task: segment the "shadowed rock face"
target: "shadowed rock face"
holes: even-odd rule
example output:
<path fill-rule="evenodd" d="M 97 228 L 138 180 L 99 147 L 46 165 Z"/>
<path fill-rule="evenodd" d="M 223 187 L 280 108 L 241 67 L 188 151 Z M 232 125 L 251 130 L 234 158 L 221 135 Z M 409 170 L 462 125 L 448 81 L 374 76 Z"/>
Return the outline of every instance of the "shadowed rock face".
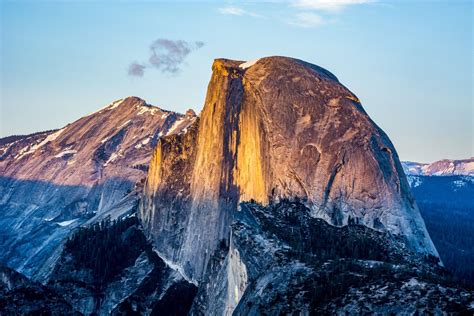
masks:
<path fill-rule="evenodd" d="M 382 231 L 402 235 L 409 249 L 422 253 L 437 255 L 410 191 L 396 152 L 388 137 L 366 114 L 357 97 L 341 84 L 334 75 L 319 67 L 299 60 L 282 57 L 267 57 L 249 65 L 242 62 L 222 59 L 215 60 L 204 107 L 199 119 L 186 134 L 162 138 L 158 142 L 151 164 L 140 211 L 147 232 L 155 239 L 158 252 L 164 257 L 178 264 L 186 275 L 196 280 L 201 279 L 212 253 L 223 243 L 228 245 L 230 222 L 239 202 L 253 200 L 265 205 L 287 198 L 302 197 L 311 210 L 311 214 L 337 226 L 357 223 Z"/>
<path fill-rule="evenodd" d="M 196 119 L 193 114 L 183 115 L 155 107 L 136 97 L 130 97 L 113 102 L 97 112 L 81 118 L 59 130 L 18 137 L 11 137 L 0 140 L 0 250 L 0 261 L 30 277 L 43 280 L 54 266 L 54 262 L 58 257 L 61 243 L 71 230 L 87 221 L 109 215 L 115 218 L 119 215 L 110 212 L 124 213 L 135 207 L 138 199 L 138 190 L 134 189 L 135 183 L 145 178 L 152 150 L 161 135 L 179 133 Z"/>

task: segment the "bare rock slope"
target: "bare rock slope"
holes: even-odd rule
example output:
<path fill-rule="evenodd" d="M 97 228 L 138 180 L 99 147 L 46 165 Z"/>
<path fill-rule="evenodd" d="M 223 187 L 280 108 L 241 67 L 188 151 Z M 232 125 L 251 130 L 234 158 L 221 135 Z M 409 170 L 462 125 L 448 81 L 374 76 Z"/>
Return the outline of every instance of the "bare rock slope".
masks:
<path fill-rule="evenodd" d="M 210 256 L 223 245 L 229 245 L 231 221 L 240 202 L 253 200 L 263 205 L 272 204 L 283 199 L 302 198 L 311 211 L 311 216 L 321 218 L 334 225 L 361 224 L 379 231 L 401 236 L 408 249 L 417 253 L 437 256 L 437 252 L 431 241 L 412 195 L 395 149 L 387 136 L 365 113 L 358 98 L 340 83 L 333 74 L 317 66 L 295 59 L 283 57 L 267 57 L 250 63 L 221 59 L 215 60 L 204 107 L 199 119 L 185 133 L 159 139 L 151 163 L 140 208 L 140 216 L 148 234 L 154 238 L 156 248 L 161 256 L 177 265 L 185 275 L 196 282 L 200 281 L 209 265 Z"/>
<path fill-rule="evenodd" d="M 182 115 L 155 107 L 136 97 L 129 97 L 114 102 L 102 109 L 78 120 L 60 129 L 31 135 L 5 138 L 0 141 L 0 249 L 0 261 L 30 277 L 42 280 L 50 273 L 55 261 L 60 253 L 60 246 L 71 230 L 87 221 L 91 222 L 110 214 L 112 218 L 131 210 L 137 203 L 139 187 L 135 183 L 145 178 L 152 150 L 160 136 L 179 133 L 196 119 L 194 114 Z"/>

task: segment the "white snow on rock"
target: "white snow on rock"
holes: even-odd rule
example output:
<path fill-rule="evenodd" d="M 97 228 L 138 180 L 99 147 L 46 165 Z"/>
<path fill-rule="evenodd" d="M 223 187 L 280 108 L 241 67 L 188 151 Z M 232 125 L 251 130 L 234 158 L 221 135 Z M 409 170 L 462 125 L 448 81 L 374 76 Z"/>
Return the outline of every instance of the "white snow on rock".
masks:
<path fill-rule="evenodd" d="M 69 225 L 75 222 L 78 219 L 72 219 L 74 220 L 70 220 L 56 223 L 59 224 L 57 225 L 64 227 Z"/>
<path fill-rule="evenodd" d="M 184 120 L 183 118 L 180 119 L 175 121 L 171 127 L 166 134 L 167 135 L 171 135 L 176 131 L 179 126 Z"/>
<path fill-rule="evenodd" d="M 178 134 L 186 133 L 189 126 L 194 122 L 196 118 L 186 119 L 188 118 L 181 118 L 175 122 L 167 132 L 165 135 L 166 136 L 175 134 L 178 130 L 179 132 Z"/>
<path fill-rule="evenodd" d="M 66 128 L 63 128 L 51 134 L 50 134 L 40 142 L 26 147 L 21 150 L 20 151 L 15 157 L 15 159 L 19 159 L 26 155 L 33 153 L 38 149 L 50 142 L 51 142 L 58 138 L 64 130 Z"/>
<path fill-rule="evenodd" d="M 144 146 L 145 146 L 150 142 L 151 138 L 150 137 L 146 137 L 148 138 L 143 139 L 140 143 L 134 146 L 134 148 L 139 149 L 143 147 Z"/>
<path fill-rule="evenodd" d="M 69 154 L 73 154 L 77 153 L 77 150 L 73 150 L 70 149 L 66 150 L 65 150 L 61 152 L 54 156 L 56 158 L 60 158 L 64 156 Z"/>
<path fill-rule="evenodd" d="M 119 129 L 126 126 L 127 125 L 132 121 L 130 119 L 128 120 L 119 126 Z"/>
<path fill-rule="evenodd" d="M 96 111 L 85 116 L 90 116 L 97 113 L 100 113 L 105 110 L 110 110 L 114 109 L 120 105 L 125 99 L 121 99 L 117 100 Z"/>
<path fill-rule="evenodd" d="M 141 115 L 145 113 L 150 112 L 151 115 L 154 115 L 159 109 L 155 107 L 144 105 L 146 106 L 142 106 L 137 114 L 137 115 Z"/>
<path fill-rule="evenodd" d="M 239 68 L 244 69 L 246 69 L 252 66 L 261 59 L 259 58 L 254 60 L 248 61 L 239 65 Z"/>
<path fill-rule="evenodd" d="M 104 164 L 104 168 L 106 166 L 118 158 L 120 156 L 116 153 L 112 153 L 109 158 Z"/>
<path fill-rule="evenodd" d="M 407 179 L 409 183 L 410 187 L 413 187 L 411 188 L 417 187 L 423 183 L 421 182 L 423 182 L 421 178 L 417 176 L 413 176 L 409 175 L 408 174 Z"/>
<path fill-rule="evenodd" d="M 125 99 L 122 99 L 118 100 L 114 102 L 110 105 L 109 105 L 108 109 L 111 110 L 119 106 L 124 100 Z"/>

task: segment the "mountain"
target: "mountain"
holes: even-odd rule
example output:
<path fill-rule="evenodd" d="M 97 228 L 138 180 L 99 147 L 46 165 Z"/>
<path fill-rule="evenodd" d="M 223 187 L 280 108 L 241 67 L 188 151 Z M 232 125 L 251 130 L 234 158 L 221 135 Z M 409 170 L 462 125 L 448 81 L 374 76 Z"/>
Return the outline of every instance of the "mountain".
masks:
<path fill-rule="evenodd" d="M 3 250 L 0 262 L 23 273 L 26 277 L 10 270 L 3 280 L 5 284 L 19 283 L 18 288 L 7 285 L 0 303 L 0 314 L 13 314 L 17 306 L 25 313 L 107 315 L 176 315 L 355 314 L 473 313 L 474 292 L 462 284 L 457 284 L 443 266 L 424 224 L 395 150 L 388 137 L 366 114 L 359 100 L 327 70 L 300 60 L 284 57 L 269 57 L 249 62 L 215 59 L 203 110 L 198 118 L 191 110 L 184 115 L 162 110 L 134 97 L 118 101 L 59 130 L 1 139 L 0 245 Z"/>
<path fill-rule="evenodd" d="M 153 250 L 151 245 L 142 232 L 136 216 L 130 216 L 115 221 L 105 220 L 89 227 L 80 229 L 66 242 L 62 254 L 49 279 L 47 284 L 50 289 L 58 293 L 63 293 L 64 298 L 79 312 L 85 315 L 96 314 L 104 315 L 113 314 L 127 314 L 140 312 L 142 314 L 154 314 L 157 309 L 164 315 L 183 314 L 189 310 L 197 291 L 197 287 L 183 278 L 180 273 L 167 265 Z"/>
<path fill-rule="evenodd" d="M 7 267 L 0 265 L 0 312 L 4 315 L 63 315 L 73 315 L 74 311 L 71 305 L 64 300 L 61 296 L 40 283 L 34 282 L 17 272 Z"/>
<path fill-rule="evenodd" d="M 473 158 L 462 160 L 443 160 L 430 164 L 426 164 L 410 162 L 403 162 L 412 191 L 416 199 L 430 234 L 444 264 L 460 281 L 474 285 L 474 232 L 474 187 Z"/>
<path fill-rule="evenodd" d="M 453 160 L 445 159 L 441 160 L 431 163 L 421 163 L 406 161 L 402 163 L 404 170 L 407 175 L 418 176 L 453 176 L 457 175 L 474 176 L 474 157 L 470 157 L 472 158 L 460 160 Z"/>
<path fill-rule="evenodd" d="M 150 105 L 135 96 L 118 100 L 97 111 L 59 129 L 30 135 L 4 138 L 0 140 L 0 249 L 0 262 L 38 280 L 44 280 L 50 272 L 61 251 L 61 244 L 72 230 L 88 221 L 92 222 L 109 214 L 114 218 L 132 209 L 137 203 L 140 184 L 140 180 L 145 178 L 152 149 L 161 135 L 180 133 L 197 118 L 190 112 L 186 115 L 166 111 Z"/>
<path fill-rule="evenodd" d="M 160 256 L 174 265 L 186 278 L 199 285 L 198 300 L 193 307 L 195 313 L 218 314 L 241 310 L 242 299 L 255 283 L 263 282 L 260 277 L 272 264 L 266 265 L 257 263 L 251 248 L 260 244 L 271 249 L 276 242 L 270 233 L 242 248 L 235 246 L 233 228 L 244 201 L 268 207 L 286 200 L 300 199 L 312 218 L 318 218 L 335 226 L 360 225 L 376 231 L 399 237 L 407 252 L 418 258 L 428 258 L 435 262 L 438 255 L 426 230 L 393 145 L 383 131 L 368 117 L 356 96 L 341 84 L 333 74 L 319 67 L 299 60 L 282 57 L 268 57 L 249 63 L 224 59 L 215 60 L 204 107 L 198 120 L 183 134 L 160 138 L 154 151 L 140 206 L 140 217 L 146 233 L 154 242 L 155 249 Z M 283 225 L 274 232 L 289 232 L 289 225 Z M 310 303 L 303 298 L 298 307 L 303 309 Z M 313 273 L 319 273 L 322 264 L 319 260 Z M 284 238 L 280 244 L 283 249 L 290 246 Z M 259 219 L 249 219 L 250 223 L 261 225 Z M 288 285 L 288 290 L 297 295 L 298 291 Z M 255 302 L 256 295 L 250 294 L 250 303 Z M 273 219 L 277 214 L 266 212 L 267 216 Z M 315 249 L 314 258 L 322 255 Z M 306 249 L 302 246 L 295 246 L 296 250 Z M 352 235 L 350 244 L 357 243 Z M 272 258 L 276 257 L 274 252 L 267 254 Z M 287 212 L 284 207 L 275 211 Z M 259 227 L 263 232 L 269 227 Z M 249 269 L 256 269 L 251 275 Z"/>

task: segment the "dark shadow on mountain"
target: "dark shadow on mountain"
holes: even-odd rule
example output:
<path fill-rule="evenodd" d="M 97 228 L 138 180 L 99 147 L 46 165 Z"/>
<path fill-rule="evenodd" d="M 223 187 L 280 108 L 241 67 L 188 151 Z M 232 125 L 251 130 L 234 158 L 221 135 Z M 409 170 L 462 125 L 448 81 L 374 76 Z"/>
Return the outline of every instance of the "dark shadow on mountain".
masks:
<path fill-rule="evenodd" d="M 37 280 L 41 280 L 44 273 L 48 273 L 52 264 L 57 259 L 62 244 L 72 230 L 84 223 L 96 213 L 100 205 L 109 206 L 117 202 L 133 187 L 134 183 L 126 179 L 117 177 L 106 179 L 103 183 L 97 184 L 91 187 L 79 185 L 59 185 L 48 181 L 26 180 L 7 177 L 0 177 L 0 250 L 0 262 L 9 267 Z"/>
<path fill-rule="evenodd" d="M 460 176 L 416 176 L 417 180 L 416 185 L 412 185 L 412 191 L 417 201 L 421 213 L 431 237 L 438 251 L 443 262 L 448 270 L 450 270 L 459 281 L 474 286 L 474 193 L 474 181 L 470 177 Z"/>

